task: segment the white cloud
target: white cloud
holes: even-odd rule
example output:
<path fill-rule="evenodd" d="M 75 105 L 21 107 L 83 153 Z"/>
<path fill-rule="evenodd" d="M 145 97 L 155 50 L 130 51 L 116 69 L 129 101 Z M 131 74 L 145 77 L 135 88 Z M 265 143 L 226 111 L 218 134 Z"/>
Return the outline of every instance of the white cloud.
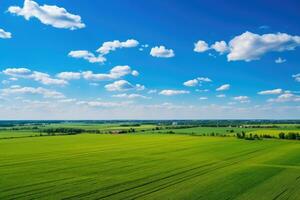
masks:
<path fill-rule="evenodd" d="M 199 80 L 201 82 L 212 82 L 212 80 L 207 77 L 198 77 L 197 80 Z"/>
<path fill-rule="evenodd" d="M 136 40 L 132 39 L 128 39 L 127 41 L 122 42 L 118 40 L 111 41 L 105 42 L 102 45 L 102 46 L 97 49 L 97 52 L 103 55 L 110 53 L 111 51 L 115 51 L 118 48 L 130 48 L 138 46 L 139 42 Z"/>
<path fill-rule="evenodd" d="M 225 98 L 227 96 L 224 94 L 219 94 L 221 95 L 216 95 L 217 98 Z"/>
<path fill-rule="evenodd" d="M 300 73 L 296 74 L 291 76 L 295 79 L 295 81 L 300 82 Z"/>
<path fill-rule="evenodd" d="M 153 47 L 150 52 L 150 55 L 154 57 L 158 57 L 167 58 L 174 57 L 175 55 L 173 50 L 171 49 L 166 49 L 166 47 L 164 46 L 155 46 L 157 47 Z"/>
<path fill-rule="evenodd" d="M 23 8 L 16 6 L 10 6 L 7 11 L 18 16 L 23 16 L 27 21 L 31 18 L 36 18 L 42 22 L 43 24 L 50 25 L 56 28 L 61 28 L 73 30 L 78 29 L 84 28 L 85 24 L 81 21 L 81 17 L 79 15 L 75 15 L 70 13 L 64 8 L 59 7 L 54 5 L 45 5 L 41 6 L 37 3 L 35 1 L 29 0 L 25 0 L 24 3 Z"/>
<path fill-rule="evenodd" d="M 242 34 L 235 37 L 229 41 L 227 46 L 225 41 L 216 42 L 209 48 L 208 44 L 205 41 L 199 40 L 195 45 L 194 51 L 201 53 L 212 49 L 222 54 L 227 53 L 227 61 L 235 61 L 242 60 L 248 62 L 254 60 L 259 60 L 261 57 L 270 52 L 279 52 L 293 50 L 300 45 L 300 36 L 294 36 L 284 33 L 273 33 L 265 34 L 261 35 L 253 33 L 247 31 Z M 286 60 L 279 57 L 279 58 L 274 61 L 277 63 L 282 63 L 286 61 Z"/>
<path fill-rule="evenodd" d="M 91 63 L 104 63 L 106 60 L 106 58 L 101 55 L 97 56 L 96 56 L 92 53 L 88 51 L 84 50 L 77 50 L 75 51 L 70 51 L 68 55 L 69 56 L 75 58 L 81 58 L 86 60 Z"/>
<path fill-rule="evenodd" d="M 71 103 L 76 102 L 76 99 L 72 98 L 74 99 L 64 99 L 58 100 L 58 102 L 65 103 Z"/>
<path fill-rule="evenodd" d="M 182 94 L 187 94 L 191 92 L 184 90 L 162 90 L 159 94 L 167 96 L 170 96 Z"/>
<path fill-rule="evenodd" d="M 106 74 L 96 74 L 91 71 L 88 71 L 82 72 L 83 78 L 87 80 L 98 81 L 112 80 L 120 78 L 129 74 L 132 74 L 133 72 L 130 67 L 131 66 L 126 65 L 124 66 L 116 66 L 110 70 L 110 73 Z"/>
<path fill-rule="evenodd" d="M 217 91 L 223 91 L 231 89 L 230 88 L 230 84 L 226 84 L 222 85 L 215 90 Z"/>
<path fill-rule="evenodd" d="M 199 90 L 201 89 L 196 89 L 196 92 L 209 92 L 209 90 L 207 89 Z"/>
<path fill-rule="evenodd" d="M 294 50 L 298 46 L 300 46 L 300 36 L 292 36 L 285 33 L 267 34 L 260 35 L 249 32 L 247 32 L 235 37 L 229 42 L 229 46 L 230 52 L 227 56 L 228 61 L 233 61 L 242 60 L 246 61 L 257 60 L 261 58 L 265 54 L 269 52 L 280 52 L 290 50 Z"/>
<path fill-rule="evenodd" d="M 133 70 L 131 74 L 134 76 L 139 76 L 139 72 L 135 70 Z"/>
<path fill-rule="evenodd" d="M 235 100 L 240 102 L 241 103 L 246 103 L 250 102 L 249 97 L 247 96 L 237 96 L 233 98 Z"/>
<path fill-rule="evenodd" d="M 19 85 L 14 85 L 10 86 L 10 88 L 21 88 L 21 86 Z"/>
<path fill-rule="evenodd" d="M 11 76 L 14 78 L 20 78 L 31 79 L 35 81 L 39 82 L 45 85 L 59 85 L 64 86 L 62 85 L 66 85 L 69 83 L 65 80 L 52 78 L 48 74 L 36 71 L 32 71 L 26 68 L 8 68 L 2 71 L 6 75 Z"/>
<path fill-rule="evenodd" d="M 63 72 L 59 73 L 55 76 L 58 77 L 59 79 L 68 80 L 76 80 L 81 78 L 81 73 L 77 72 Z"/>
<path fill-rule="evenodd" d="M 282 94 L 277 97 L 278 98 L 273 99 L 269 99 L 268 102 L 276 102 L 280 103 L 287 102 L 300 102 L 300 96 L 292 94 L 293 93 L 284 93 L 286 94 Z"/>
<path fill-rule="evenodd" d="M 136 84 L 135 87 L 136 90 L 140 91 L 145 89 L 145 86 L 140 84 Z"/>
<path fill-rule="evenodd" d="M 200 97 L 199 100 L 207 100 L 209 98 L 205 97 Z"/>
<path fill-rule="evenodd" d="M 279 89 L 267 90 L 258 92 L 258 94 L 263 95 L 271 95 L 276 94 L 280 94 L 284 91 L 282 89 L 278 88 Z"/>
<path fill-rule="evenodd" d="M 196 79 L 191 79 L 193 80 L 189 80 L 183 83 L 183 85 L 187 86 L 188 87 L 193 87 L 197 85 L 198 85 L 199 81 Z"/>
<path fill-rule="evenodd" d="M 9 78 L 10 81 L 17 81 L 18 79 L 14 77 Z"/>
<path fill-rule="evenodd" d="M 132 94 L 122 93 L 124 94 L 120 94 L 112 95 L 112 97 L 121 98 L 132 99 L 139 98 L 146 99 L 150 99 L 152 98 L 143 95 L 137 94 Z"/>
<path fill-rule="evenodd" d="M 28 78 L 32 78 L 32 79 L 45 85 L 66 85 L 69 83 L 66 81 L 61 79 L 57 79 L 51 78 L 48 74 L 40 72 L 35 71 L 29 76 L 28 77 Z"/>
<path fill-rule="evenodd" d="M 43 95 L 44 98 L 53 98 L 57 99 L 61 98 L 65 98 L 65 97 L 62 93 L 52 90 L 47 89 L 40 87 L 36 88 L 32 87 L 12 87 L 8 88 L 2 89 L 2 93 L 3 95 L 18 94 L 38 94 Z"/>
<path fill-rule="evenodd" d="M 197 52 L 201 53 L 206 51 L 209 50 L 208 44 L 204 41 L 202 40 L 200 40 L 194 44 L 194 51 Z"/>
<path fill-rule="evenodd" d="M 5 39 L 9 39 L 13 36 L 12 35 L 10 32 L 6 32 L 6 31 L 0 28 L 0 38 Z"/>
<path fill-rule="evenodd" d="M 206 77 L 198 77 L 198 78 L 190 80 L 187 81 L 182 84 L 186 86 L 189 87 L 193 87 L 203 82 L 212 82 L 212 80 Z"/>
<path fill-rule="evenodd" d="M 225 53 L 229 51 L 227 50 L 229 50 L 227 45 L 225 41 L 220 41 L 218 42 L 219 41 L 215 42 L 212 46 L 211 44 L 211 48 L 220 53 L 220 54 L 224 54 Z"/>
<path fill-rule="evenodd" d="M 151 90 L 150 91 L 149 89 L 148 94 L 152 94 L 157 93 L 157 90 L 153 89 Z"/>
<path fill-rule="evenodd" d="M 3 73 L 10 76 L 18 76 L 29 75 L 31 72 L 32 71 L 26 68 L 8 68 L 4 70 L 3 69 Z"/>
<path fill-rule="evenodd" d="M 142 85 L 138 84 L 134 85 L 129 82 L 125 80 L 119 80 L 117 81 L 116 81 L 110 84 L 105 85 L 105 89 L 108 91 L 124 91 L 134 89 L 138 90 L 142 90 L 146 88 Z"/>
<path fill-rule="evenodd" d="M 112 107 L 113 108 L 118 107 L 127 106 L 133 102 L 112 102 L 96 101 L 79 101 L 75 104 L 80 105 L 86 105 L 92 107 L 101 107 L 108 108 Z"/>
<path fill-rule="evenodd" d="M 284 59 L 280 57 L 278 57 L 275 61 L 275 63 L 280 64 L 286 62 L 286 59 Z"/>

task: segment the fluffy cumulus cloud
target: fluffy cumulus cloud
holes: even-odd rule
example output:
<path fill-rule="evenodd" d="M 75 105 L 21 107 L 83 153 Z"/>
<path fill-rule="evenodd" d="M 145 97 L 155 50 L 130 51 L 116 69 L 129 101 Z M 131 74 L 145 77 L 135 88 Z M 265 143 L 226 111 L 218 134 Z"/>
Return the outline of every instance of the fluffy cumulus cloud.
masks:
<path fill-rule="evenodd" d="M 25 76 L 30 74 L 31 72 L 32 71 L 26 68 L 8 68 L 2 71 L 2 72 L 7 75 L 12 76 Z"/>
<path fill-rule="evenodd" d="M 151 98 L 140 94 L 130 94 L 124 93 L 122 94 L 118 94 L 111 96 L 117 98 L 133 99 L 140 98 L 145 99 L 149 99 Z"/>
<path fill-rule="evenodd" d="M 52 90 L 47 89 L 40 87 L 35 88 L 33 87 L 27 87 L 13 86 L 9 88 L 2 89 L 2 95 L 11 95 L 16 94 L 14 95 L 25 94 L 31 94 L 35 95 L 37 94 L 41 95 L 45 98 L 53 98 L 58 99 L 65 98 L 65 97 L 62 93 Z"/>
<path fill-rule="evenodd" d="M 220 54 L 224 54 L 225 53 L 229 50 L 227 45 L 225 41 L 220 41 L 218 42 L 219 41 L 215 42 L 212 46 L 211 44 L 211 48 L 220 53 Z"/>
<path fill-rule="evenodd" d="M 246 103 L 250 102 L 249 97 L 247 96 L 237 96 L 233 98 L 235 100 L 240 102 L 241 103 Z"/>
<path fill-rule="evenodd" d="M 134 76 L 139 76 L 139 72 L 136 70 L 134 70 L 130 73 Z"/>
<path fill-rule="evenodd" d="M 118 40 L 104 42 L 101 47 L 98 48 L 96 52 L 99 54 L 97 55 L 96 55 L 93 53 L 86 50 L 80 50 L 70 51 L 68 55 L 69 56 L 75 58 L 79 58 L 84 59 L 91 63 L 103 63 L 107 60 L 104 56 L 112 51 L 114 51 L 119 48 L 130 48 L 135 47 L 139 45 L 139 43 L 137 40 L 131 39 L 125 40 L 127 41 L 122 42 Z"/>
<path fill-rule="evenodd" d="M 283 90 L 279 88 L 278 89 L 268 90 L 258 92 L 258 94 L 263 95 L 274 95 L 283 93 Z"/>
<path fill-rule="evenodd" d="M 298 46 L 300 46 L 300 36 L 295 36 L 289 35 L 285 33 L 267 34 L 260 35 L 249 32 L 247 32 L 235 37 L 229 42 L 229 46 L 230 52 L 227 56 L 228 61 L 233 61 L 242 60 L 246 61 L 257 60 L 261 58 L 265 54 L 269 52 L 280 52 L 290 50 L 294 50 Z"/>
<path fill-rule="evenodd" d="M 206 77 L 200 77 L 190 80 L 187 81 L 183 83 L 183 85 L 189 87 L 193 87 L 198 85 L 204 82 L 212 82 L 212 80 Z"/>
<path fill-rule="evenodd" d="M 125 91 L 134 89 L 139 90 L 143 90 L 146 88 L 142 85 L 138 84 L 134 85 L 129 82 L 125 80 L 120 80 L 116 81 L 110 84 L 105 85 L 105 89 L 108 91 Z"/>
<path fill-rule="evenodd" d="M 217 91 L 225 91 L 230 89 L 230 84 L 225 84 L 223 85 L 222 85 L 215 90 Z"/>
<path fill-rule="evenodd" d="M 265 34 L 261 35 L 250 32 L 247 31 L 235 37 L 227 43 L 224 41 L 215 42 L 214 44 L 209 47 L 205 41 L 199 40 L 195 45 L 194 51 L 201 53 L 212 49 L 222 54 L 227 53 L 227 61 L 238 61 L 240 60 L 248 62 L 254 60 L 259 60 L 261 57 L 270 52 L 279 52 L 293 50 L 300 45 L 300 36 L 294 36 L 284 33 L 273 33 Z M 274 61 L 277 63 L 282 63 L 286 61 L 285 59 L 279 58 Z"/>
<path fill-rule="evenodd" d="M 187 86 L 188 87 L 193 87 L 199 84 L 197 83 L 200 82 L 196 79 L 191 79 L 193 80 L 189 80 L 183 83 L 183 85 Z"/>
<path fill-rule="evenodd" d="M 13 36 L 12 35 L 11 33 L 4 30 L 0 28 L 0 38 L 5 39 L 9 39 Z"/>
<path fill-rule="evenodd" d="M 276 65 L 277 64 L 281 64 L 286 62 L 286 59 L 279 57 L 275 60 Z"/>
<path fill-rule="evenodd" d="M 133 70 L 129 67 L 131 66 L 124 65 L 126 66 L 116 66 L 110 70 L 110 73 L 106 74 L 96 74 L 91 71 L 87 71 L 83 72 L 82 73 L 83 78 L 87 80 L 98 81 L 102 81 L 118 79 L 129 74 L 131 74 L 135 76 L 139 74 L 138 73 L 136 70 Z"/>
<path fill-rule="evenodd" d="M 45 5 L 41 6 L 37 3 L 35 1 L 29 0 L 25 0 L 24 3 L 23 7 L 15 6 L 10 6 L 7 11 L 18 16 L 23 16 L 27 21 L 31 18 L 36 18 L 41 21 L 41 23 L 48 25 L 50 25 L 56 28 L 61 28 L 73 30 L 78 29 L 84 28 L 86 26 L 85 25 L 82 21 L 80 16 L 69 13 L 65 8 L 62 8 L 55 5 Z"/>
<path fill-rule="evenodd" d="M 206 51 L 209 50 L 209 46 L 208 45 L 205 41 L 201 40 L 197 41 L 194 45 L 194 51 L 197 52 L 201 53 Z"/>
<path fill-rule="evenodd" d="M 188 94 L 191 92 L 184 90 L 162 90 L 159 94 L 166 96 L 171 96 L 183 94 Z"/>
<path fill-rule="evenodd" d="M 77 72 L 62 72 L 60 73 L 59 73 L 55 76 L 58 78 L 64 80 L 76 80 L 81 78 L 81 73 Z"/>
<path fill-rule="evenodd" d="M 295 81 L 300 82 L 300 73 L 296 74 L 291 76 L 295 79 Z"/>
<path fill-rule="evenodd" d="M 279 103 L 290 102 L 300 102 L 300 96 L 287 92 L 287 93 L 282 94 L 280 95 L 276 98 L 268 99 L 268 102 L 272 102 L 270 103 L 275 102 Z"/>
<path fill-rule="evenodd" d="M 8 68 L 2 71 L 5 75 L 11 76 L 14 78 L 20 78 L 31 79 L 35 81 L 39 82 L 45 85 L 61 85 L 59 86 L 67 85 L 68 83 L 66 80 L 53 78 L 49 75 L 48 74 L 36 71 L 31 71 L 30 69 L 24 68 Z"/>
<path fill-rule="evenodd" d="M 123 42 L 122 42 L 118 40 L 104 42 L 101 47 L 98 48 L 97 51 L 99 53 L 102 55 L 104 55 L 110 53 L 112 51 L 114 51 L 119 48 L 131 48 L 135 47 L 139 45 L 139 42 L 137 40 L 133 39 L 129 39 Z"/>
<path fill-rule="evenodd" d="M 102 63 L 106 61 L 106 58 L 101 55 L 96 56 L 92 53 L 88 51 L 84 50 L 78 50 L 74 51 L 70 51 L 68 55 L 69 56 L 75 58 L 79 58 L 84 59 L 91 63 Z"/>
<path fill-rule="evenodd" d="M 172 49 L 168 49 L 164 46 L 156 46 L 152 48 L 150 52 L 150 55 L 154 57 L 169 58 L 174 57 L 175 55 L 173 50 Z"/>

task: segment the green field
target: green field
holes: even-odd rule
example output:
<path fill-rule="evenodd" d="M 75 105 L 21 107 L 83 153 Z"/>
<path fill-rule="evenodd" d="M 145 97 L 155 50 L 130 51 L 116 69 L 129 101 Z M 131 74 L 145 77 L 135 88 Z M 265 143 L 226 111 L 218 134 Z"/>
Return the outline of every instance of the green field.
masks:
<path fill-rule="evenodd" d="M 239 128 L 233 127 L 235 128 L 229 127 L 195 127 L 191 128 L 183 128 L 175 129 L 169 128 L 171 129 L 166 129 L 154 131 L 148 131 L 151 133 L 167 133 L 172 132 L 176 134 L 180 134 L 199 135 L 208 135 L 213 133 L 216 135 L 233 135 L 239 132 L 243 132 L 242 131 L 246 132 L 250 132 L 258 130 L 259 129 L 253 128 Z"/>
<path fill-rule="evenodd" d="M 201 137 L 185 135 L 155 134 L 128 134 L 124 135 L 96 134 L 81 134 L 70 136 L 32 137 L 26 138 L 4 139 L 0 140 L 0 199 L 119 199 L 224 199 L 267 199 L 300 199 L 300 145 L 298 141 L 273 139 L 250 141 L 237 139 L 233 137 Z"/>
<path fill-rule="evenodd" d="M 17 131 L 7 130 L 3 130 L 1 131 L 0 132 L 0 139 L 6 139 L 26 137 L 39 136 L 41 135 L 40 133 L 31 131 L 30 130 L 26 131 L 22 130 L 23 131 Z M 41 134 L 43 135 L 45 135 L 45 134 Z"/>
<path fill-rule="evenodd" d="M 245 132 L 247 136 L 248 135 L 250 134 L 254 135 L 257 134 L 258 136 L 267 135 L 274 137 L 278 137 L 279 133 L 283 133 L 287 134 L 291 132 L 300 134 L 300 129 L 295 128 L 295 126 L 289 125 L 291 126 L 286 126 L 282 127 L 280 126 L 277 128 L 253 128 L 225 127 L 197 127 L 189 128 L 171 129 L 173 128 L 154 131 L 147 131 L 150 133 L 170 133 L 177 134 L 198 135 L 212 135 L 210 134 L 219 135 L 234 136 L 238 133 Z"/>

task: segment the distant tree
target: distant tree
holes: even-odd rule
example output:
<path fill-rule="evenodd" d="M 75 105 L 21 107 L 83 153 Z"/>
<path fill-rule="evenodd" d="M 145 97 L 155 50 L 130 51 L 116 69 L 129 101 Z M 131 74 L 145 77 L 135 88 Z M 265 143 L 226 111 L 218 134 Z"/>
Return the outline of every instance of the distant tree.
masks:
<path fill-rule="evenodd" d="M 279 134 L 279 138 L 281 139 L 285 139 L 285 133 L 281 132 Z"/>
<path fill-rule="evenodd" d="M 242 138 L 245 138 L 246 136 L 245 132 L 243 130 L 242 132 Z"/>
<path fill-rule="evenodd" d="M 288 139 L 295 140 L 296 138 L 296 134 L 292 132 L 289 132 L 287 136 Z"/>

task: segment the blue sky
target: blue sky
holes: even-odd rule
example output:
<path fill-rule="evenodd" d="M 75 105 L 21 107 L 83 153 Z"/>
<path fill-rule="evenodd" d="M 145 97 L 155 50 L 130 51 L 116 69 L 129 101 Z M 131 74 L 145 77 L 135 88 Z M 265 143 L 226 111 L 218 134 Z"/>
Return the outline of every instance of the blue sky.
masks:
<path fill-rule="evenodd" d="M 0 119 L 241 119 L 257 118 L 290 119 L 300 117 L 300 30 L 299 26 L 300 16 L 298 10 L 300 3 L 296 1 L 225 1 L 179 1 L 171 0 L 161 1 L 113 0 L 109 1 L 25 0 L 3 0 L 0 5 L 0 72 Z"/>

